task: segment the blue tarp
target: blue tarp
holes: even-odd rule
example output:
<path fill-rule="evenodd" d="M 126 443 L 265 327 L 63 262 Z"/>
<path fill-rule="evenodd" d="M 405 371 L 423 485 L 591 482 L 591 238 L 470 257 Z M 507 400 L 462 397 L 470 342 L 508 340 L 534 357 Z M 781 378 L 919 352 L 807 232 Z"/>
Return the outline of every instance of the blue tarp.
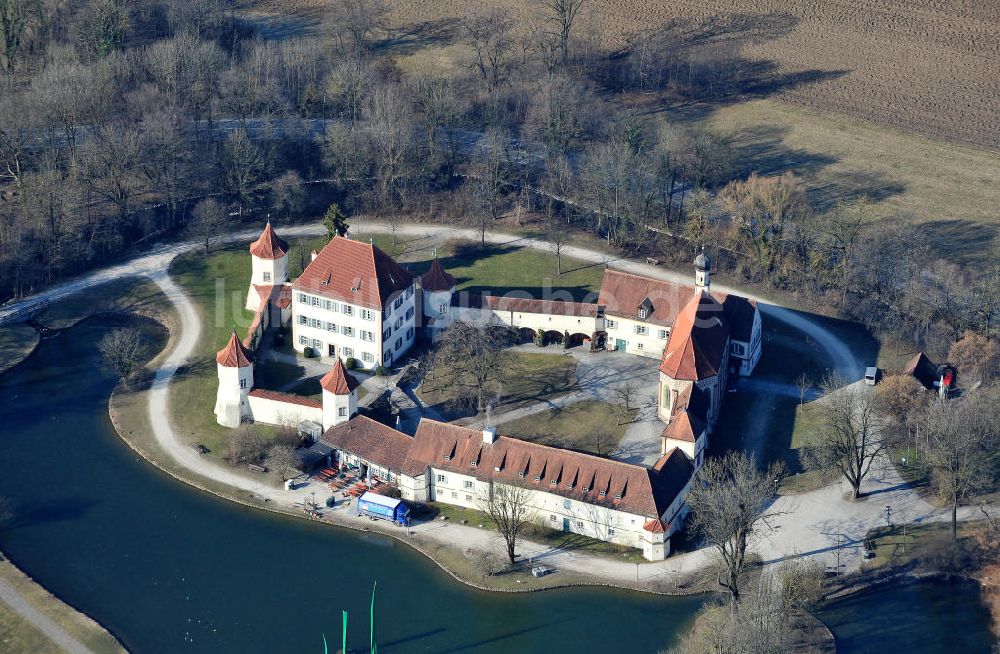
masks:
<path fill-rule="evenodd" d="M 365 515 L 376 518 L 388 520 L 398 523 L 408 524 L 410 510 L 403 500 L 386 497 L 371 492 L 367 492 L 357 501 L 358 515 Z"/>

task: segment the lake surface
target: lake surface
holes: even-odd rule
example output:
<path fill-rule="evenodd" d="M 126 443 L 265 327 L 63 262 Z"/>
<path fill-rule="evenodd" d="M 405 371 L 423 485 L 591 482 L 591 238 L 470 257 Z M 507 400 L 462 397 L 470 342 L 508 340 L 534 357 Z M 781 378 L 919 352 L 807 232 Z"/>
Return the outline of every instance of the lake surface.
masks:
<path fill-rule="evenodd" d="M 188 488 L 143 461 L 121 442 L 107 418 L 107 400 L 115 381 L 102 370 L 95 345 L 114 320 L 91 320 L 43 343 L 25 364 L 0 378 L 0 497 L 10 498 L 19 510 L 14 527 L 0 535 L 0 544 L 16 564 L 57 595 L 107 626 L 132 652 L 322 652 L 321 632 L 327 633 L 334 651 L 339 640 L 341 609 L 351 611 L 351 648 L 368 647 L 368 603 L 373 582 L 377 580 L 376 637 L 381 652 L 655 652 L 668 646 L 689 625 L 702 602 L 702 598 L 663 598 L 597 589 L 572 589 L 525 595 L 492 594 L 472 590 L 456 582 L 406 546 L 383 537 L 359 534 L 245 508 Z"/>
<path fill-rule="evenodd" d="M 925 582 L 890 586 L 841 600 L 818 614 L 831 629 L 837 638 L 838 654 L 884 654 L 897 652 L 909 654 L 988 654 L 996 641 L 989 630 L 990 614 L 981 601 L 978 587 L 973 583 L 947 583 Z"/>

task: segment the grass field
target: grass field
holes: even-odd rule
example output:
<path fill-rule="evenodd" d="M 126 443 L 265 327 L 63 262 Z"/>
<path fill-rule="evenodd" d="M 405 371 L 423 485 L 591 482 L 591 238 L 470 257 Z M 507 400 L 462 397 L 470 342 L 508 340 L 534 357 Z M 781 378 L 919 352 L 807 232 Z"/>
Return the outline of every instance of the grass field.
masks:
<path fill-rule="evenodd" d="M 549 410 L 498 425 L 498 432 L 545 445 L 576 450 L 604 456 L 615 449 L 628 428 L 628 424 L 618 425 L 615 410 L 611 404 L 592 400 L 578 402 L 560 409 Z"/>
<path fill-rule="evenodd" d="M 494 408 L 495 413 L 505 412 L 572 392 L 578 388 L 575 381 L 576 361 L 571 357 L 515 352 L 511 356 L 511 362 L 506 368 L 506 375 L 499 403 Z M 471 411 L 464 411 L 453 406 L 453 402 L 459 397 L 460 391 L 454 384 L 451 371 L 447 369 L 435 370 L 431 379 L 425 378 L 418 391 L 425 402 L 452 419 L 472 415 Z"/>
<path fill-rule="evenodd" d="M 125 652 L 124 648 L 98 624 L 64 604 L 22 573 L 8 561 L 0 559 L 0 578 L 11 584 L 25 600 L 96 654 L 117 654 Z M 0 601 L 0 650 L 6 654 L 33 654 L 58 651 L 56 645 L 30 623 Z"/>

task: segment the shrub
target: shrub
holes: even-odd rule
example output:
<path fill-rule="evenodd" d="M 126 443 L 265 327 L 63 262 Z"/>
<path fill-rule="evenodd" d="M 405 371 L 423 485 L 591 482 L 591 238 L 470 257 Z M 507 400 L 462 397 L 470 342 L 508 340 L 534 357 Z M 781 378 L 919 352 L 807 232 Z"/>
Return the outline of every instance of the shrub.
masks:
<path fill-rule="evenodd" d="M 303 355 L 307 358 L 315 358 L 317 355 L 315 349 L 310 346 L 306 346 L 303 351 Z"/>
<path fill-rule="evenodd" d="M 378 365 L 375 369 L 375 375 L 381 377 L 388 375 L 388 371 L 383 365 Z"/>
<path fill-rule="evenodd" d="M 358 366 L 358 361 L 353 357 L 347 357 L 344 363 L 346 369 L 351 370 L 355 370 Z"/>

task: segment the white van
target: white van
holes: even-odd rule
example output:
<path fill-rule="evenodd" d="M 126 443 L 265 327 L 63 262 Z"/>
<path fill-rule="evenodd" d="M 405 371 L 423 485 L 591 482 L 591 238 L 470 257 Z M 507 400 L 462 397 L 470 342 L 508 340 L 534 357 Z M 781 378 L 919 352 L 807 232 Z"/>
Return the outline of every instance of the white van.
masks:
<path fill-rule="evenodd" d="M 879 369 L 876 367 L 867 367 L 865 371 L 864 380 L 867 385 L 871 385 L 873 386 L 877 383 L 879 375 Z"/>

